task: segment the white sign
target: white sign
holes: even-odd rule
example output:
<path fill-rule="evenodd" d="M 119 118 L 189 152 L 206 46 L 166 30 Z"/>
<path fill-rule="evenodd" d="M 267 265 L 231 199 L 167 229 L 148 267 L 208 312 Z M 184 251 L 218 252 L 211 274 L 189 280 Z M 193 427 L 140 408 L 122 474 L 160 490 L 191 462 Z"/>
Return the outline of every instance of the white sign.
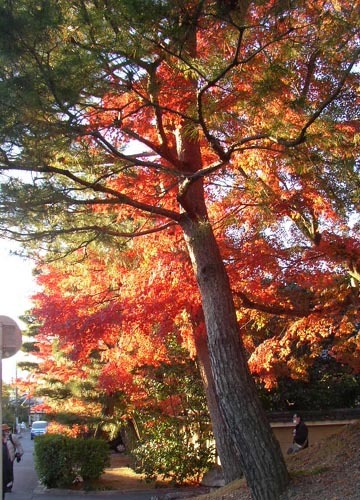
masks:
<path fill-rule="evenodd" d="M 6 316 L 0 316 L 0 342 L 2 353 L 2 359 L 10 357 L 17 353 L 21 347 L 22 343 L 22 334 L 20 329 L 16 322 L 12 319 Z"/>

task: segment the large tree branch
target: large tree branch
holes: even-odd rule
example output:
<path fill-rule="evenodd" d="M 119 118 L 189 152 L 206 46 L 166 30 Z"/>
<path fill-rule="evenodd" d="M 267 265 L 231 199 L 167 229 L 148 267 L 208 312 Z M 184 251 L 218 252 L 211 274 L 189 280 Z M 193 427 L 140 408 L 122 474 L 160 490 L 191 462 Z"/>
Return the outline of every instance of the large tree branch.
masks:
<path fill-rule="evenodd" d="M 102 193 L 105 195 L 110 195 L 109 204 L 115 204 L 126 205 L 138 210 L 148 213 L 165 217 L 177 222 L 180 220 L 180 215 L 176 212 L 154 205 L 150 205 L 142 202 L 139 202 L 115 190 L 97 182 L 90 182 L 76 175 L 68 170 L 49 165 L 48 166 L 28 167 L 20 165 L 15 165 L 11 166 L 7 165 L 6 168 L 1 170 L 11 170 L 35 172 L 59 175 L 71 180 L 77 186 L 88 189 L 93 192 Z"/>
<path fill-rule="evenodd" d="M 92 131 L 90 135 L 94 137 L 97 140 L 98 144 L 104 148 L 114 156 L 120 159 L 130 163 L 134 166 L 146 167 L 155 170 L 162 171 L 169 175 L 183 177 L 184 173 L 179 170 L 175 170 L 174 168 L 168 168 L 161 164 L 154 161 L 149 162 L 138 159 L 138 155 L 127 155 L 121 152 L 115 147 L 98 131 Z M 136 140 L 148 147 L 156 154 L 167 160 L 167 158 L 163 156 L 164 152 L 159 145 L 159 148 L 152 142 L 147 140 L 132 130 L 127 128 L 122 128 L 123 132 L 130 136 L 131 138 Z M 174 156 L 168 159 L 173 163 Z M 182 165 L 181 162 L 177 162 L 179 167 Z"/>
<path fill-rule="evenodd" d="M 85 234 L 93 233 L 111 236 L 117 238 L 121 238 L 130 239 L 160 232 L 176 225 L 176 222 L 170 222 L 147 230 L 122 231 L 118 231 L 112 228 L 104 226 L 94 225 L 74 226 L 70 228 L 52 229 L 41 231 L 37 231 L 31 234 L 21 232 L 6 228 L 5 232 L 11 239 L 23 242 L 46 239 L 47 238 L 74 234 L 87 233 Z"/>
<path fill-rule="evenodd" d="M 312 77 L 315 71 L 315 67 L 317 58 L 319 57 L 320 51 L 321 50 L 317 49 L 310 56 L 309 61 L 307 65 L 307 71 L 300 97 L 302 100 L 306 99 L 309 89 Z"/>

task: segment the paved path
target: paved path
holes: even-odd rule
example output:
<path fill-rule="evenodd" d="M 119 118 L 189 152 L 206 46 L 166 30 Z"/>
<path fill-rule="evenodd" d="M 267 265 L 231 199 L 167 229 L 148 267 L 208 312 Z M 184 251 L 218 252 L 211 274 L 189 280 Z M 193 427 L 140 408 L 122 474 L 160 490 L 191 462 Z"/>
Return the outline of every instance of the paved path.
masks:
<path fill-rule="evenodd" d="M 30 438 L 30 432 L 28 431 L 22 433 L 19 437 L 24 450 L 24 454 L 21 461 L 18 464 L 15 460 L 14 467 L 14 483 L 12 492 L 5 495 L 6 500 L 10 500 L 30 498 L 29 493 L 33 491 L 38 485 L 38 479 L 34 467 L 33 453 L 34 443 Z"/>
<path fill-rule="evenodd" d="M 84 496 L 86 500 L 110 500 L 114 499 L 125 500 L 151 500 L 164 499 L 165 496 L 175 498 L 181 495 L 180 491 L 172 489 L 156 490 L 128 491 L 117 490 L 97 492 L 88 492 L 67 490 L 51 489 L 47 489 L 40 485 L 34 466 L 34 459 L 33 455 L 34 443 L 30 438 L 30 434 L 28 430 L 21 435 L 21 440 L 24 450 L 24 454 L 20 463 L 14 463 L 14 485 L 11 493 L 5 493 L 5 500 L 65 500 L 74 499 L 81 500 Z"/>

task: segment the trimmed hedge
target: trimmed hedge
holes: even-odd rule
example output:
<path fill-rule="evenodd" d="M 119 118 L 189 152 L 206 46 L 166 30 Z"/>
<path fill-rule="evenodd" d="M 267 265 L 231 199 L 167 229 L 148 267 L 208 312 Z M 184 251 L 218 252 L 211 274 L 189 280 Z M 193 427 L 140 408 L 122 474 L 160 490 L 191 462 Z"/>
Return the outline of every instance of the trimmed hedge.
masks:
<path fill-rule="evenodd" d="M 98 479 L 110 463 L 109 448 L 105 441 L 93 438 L 89 439 L 71 438 L 63 435 L 53 434 L 46 434 L 36 438 L 34 450 L 35 460 L 35 468 L 42 484 L 49 488 L 63 488 L 70 487 L 73 483 L 76 477 L 81 476 L 84 482 Z"/>
<path fill-rule="evenodd" d="M 84 481 L 98 479 L 104 471 L 105 467 L 110 466 L 110 455 L 108 443 L 102 440 L 96 439 L 78 439 L 76 440 L 78 460 L 77 464 L 78 466 L 79 474 L 83 479 Z"/>

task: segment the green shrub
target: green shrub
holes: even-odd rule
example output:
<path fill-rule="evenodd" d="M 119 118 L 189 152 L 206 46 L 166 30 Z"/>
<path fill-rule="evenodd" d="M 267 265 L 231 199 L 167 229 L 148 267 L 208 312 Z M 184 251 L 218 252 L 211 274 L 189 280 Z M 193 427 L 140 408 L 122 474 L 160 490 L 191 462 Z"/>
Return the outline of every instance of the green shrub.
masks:
<path fill-rule="evenodd" d="M 72 484 L 77 474 L 74 468 L 74 447 L 73 440 L 63 435 L 57 435 L 47 434 L 36 438 L 35 439 L 34 453 L 35 457 L 35 466 L 40 482 L 49 488 L 64 487 L 68 486 Z"/>
<path fill-rule="evenodd" d="M 259 384 L 259 394 L 264 406 L 265 410 L 270 411 L 322 410 L 348 408 L 356 408 L 360 402 L 360 375 L 352 373 L 349 367 L 344 365 L 329 357 L 322 359 L 317 359 L 308 371 L 309 378 L 308 381 L 300 380 L 294 380 L 287 377 L 279 380 L 276 388 L 269 391 Z"/>
<path fill-rule="evenodd" d="M 148 431 L 145 439 L 140 443 L 138 447 L 132 450 L 132 454 L 135 459 L 135 470 L 139 473 L 143 473 L 148 481 L 154 480 L 157 476 L 166 479 L 170 479 L 175 484 L 180 485 L 189 480 L 198 480 L 214 463 L 215 452 L 214 448 L 208 444 L 209 435 L 198 435 L 197 439 L 194 443 L 191 437 L 194 434 L 187 432 L 186 428 L 179 428 L 178 422 L 174 419 L 169 419 L 166 421 L 160 421 L 154 422 L 152 427 Z"/>
<path fill-rule="evenodd" d="M 82 477 L 84 481 L 98 479 L 104 471 L 105 467 L 110 466 L 109 449 L 108 445 L 105 441 L 97 439 L 77 439 L 76 454 L 77 452 L 77 468 L 81 477 Z"/>
<path fill-rule="evenodd" d="M 35 466 L 40 482 L 49 488 L 57 488 L 68 487 L 72 485 L 76 477 L 80 475 L 85 482 L 99 478 L 109 463 L 109 450 L 106 442 L 95 439 L 87 439 L 71 438 L 66 436 L 53 434 L 48 434 L 36 438 L 34 451 L 35 457 Z"/>
<path fill-rule="evenodd" d="M 189 352 L 180 345 L 176 334 L 169 334 L 166 340 L 166 346 L 169 362 L 164 362 L 157 366 L 144 365 L 138 368 L 139 373 L 138 384 L 146 395 L 146 403 L 136 416 L 137 426 L 142 440 L 131 451 L 135 461 L 135 470 L 145 475 L 147 480 L 152 480 L 156 478 L 169 479 L 174 483 L 179 485 L 189 481 L 198 481 L 204 473 L 214 464 L 215 458 L 214 440 L 209 417 L 205 393 L 198 366 L 190 356 Z"/>

